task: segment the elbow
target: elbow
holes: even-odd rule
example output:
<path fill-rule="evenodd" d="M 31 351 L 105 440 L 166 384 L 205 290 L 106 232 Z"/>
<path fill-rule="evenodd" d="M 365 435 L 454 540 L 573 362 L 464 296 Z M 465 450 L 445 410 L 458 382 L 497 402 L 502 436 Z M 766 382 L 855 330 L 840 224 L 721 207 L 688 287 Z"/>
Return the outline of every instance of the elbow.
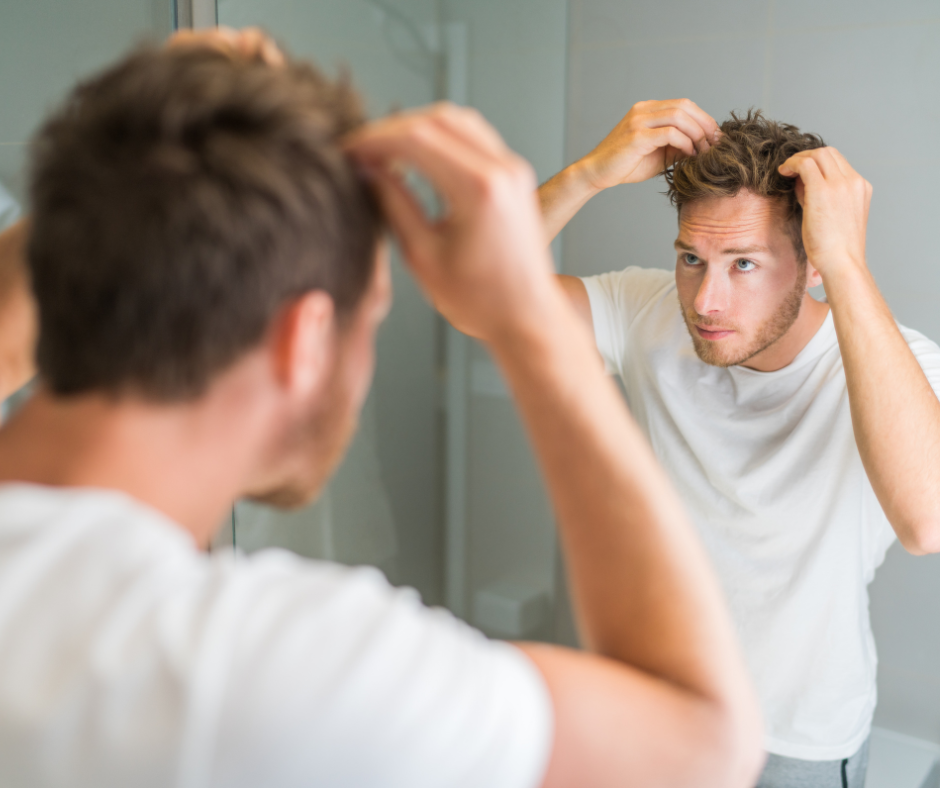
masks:
<path fill-rule="evenodd" d="M 905 528 L 896 529 L 899 540 L 908 553 L 917 556 L 940 553 L 940 519 L 929 518 L 910 524 Z"/>
<path fill-rule="evenodd" d="M 755 700 L 749 699 L 734 708 L 727 706 L 712 709 L 712 718 L 707 742 L 702 742 L 704 763 L 700 763 L 698 774 L 699 784 L 727 788 L 752 788 L 757 784 L 766 759 L 763 725 L 759 709 Z M 711 779 L 705 778 L 706 773 Z"/>
<path fill-rule="evenodd" d="M 739 788 L 752 788 L 757 785 L 766 760 L 763 726 L 759 714 L 755 714 L 744 726 L 740 723 L 732 726 L 734 741 L 728 743 L 728 772 L 725 780 L 720 783 L 726 786 L 739 786 Z"/>

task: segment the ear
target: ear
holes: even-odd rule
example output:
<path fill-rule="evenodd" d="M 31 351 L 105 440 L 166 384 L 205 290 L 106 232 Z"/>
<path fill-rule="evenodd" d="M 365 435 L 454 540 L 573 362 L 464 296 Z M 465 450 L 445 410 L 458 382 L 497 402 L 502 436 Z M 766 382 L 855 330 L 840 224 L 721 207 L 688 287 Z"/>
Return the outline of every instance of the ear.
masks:
<path fill-rule="evenodd" d="M 277 319 L 272 339 L 275 370 L 278 380 L 288 393 L 305 399 L 319 388 L 330 371 L 335 348 L 334 304 L 332 298 L 323 290 L 312 290 L 286 305 Z"/>
<path fill-rule="evenodd" d="M 807 261 L 807 268 L 806 289 L 808 290 L 821 284 L 823 280 L 821 276 L 814 266 Z"/>

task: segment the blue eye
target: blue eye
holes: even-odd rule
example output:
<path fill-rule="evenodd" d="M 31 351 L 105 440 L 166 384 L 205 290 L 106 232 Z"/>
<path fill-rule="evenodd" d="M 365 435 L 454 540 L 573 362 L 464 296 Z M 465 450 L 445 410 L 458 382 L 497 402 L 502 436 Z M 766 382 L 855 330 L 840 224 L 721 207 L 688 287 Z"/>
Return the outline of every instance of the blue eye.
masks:
<path fill-rule="evenodd" d="M 739 260 L 735 263 L 737 270 L 744 271 L 748 271 L 753 270 L 756 266 L 752 261 L 741 259 L 743 260 Z"/>
<path fill-rule="evenodd" d="M 690 265 L 698 265 L 700 261 L 698 257 L 690 253 L 684 255 L 685 264 Z"/>

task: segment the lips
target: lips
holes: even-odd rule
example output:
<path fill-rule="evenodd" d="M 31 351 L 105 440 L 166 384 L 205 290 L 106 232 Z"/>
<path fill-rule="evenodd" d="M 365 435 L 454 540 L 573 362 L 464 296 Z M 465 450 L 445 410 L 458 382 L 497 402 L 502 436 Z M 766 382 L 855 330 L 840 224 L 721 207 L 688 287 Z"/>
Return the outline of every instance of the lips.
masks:
<path fill-rule="evenodd" d="M 730 336 L 736 332 L 730 329 L 724 329 L 713 327 L 706 327 L 695 325 L 695 328 L 700 337 L 707 340 L 716 341 Z"/>

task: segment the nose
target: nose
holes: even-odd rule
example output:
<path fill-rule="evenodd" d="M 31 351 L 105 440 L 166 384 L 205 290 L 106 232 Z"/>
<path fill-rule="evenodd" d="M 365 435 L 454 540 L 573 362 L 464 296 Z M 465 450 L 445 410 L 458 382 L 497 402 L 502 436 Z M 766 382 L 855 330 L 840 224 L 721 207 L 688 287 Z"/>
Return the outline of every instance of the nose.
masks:
<path fill-rule="evenodd" d="M 712 315 L 725 311 L 728 306 L 730 284 L 727 274 L 709 265 L 706 270 L 693 303 L 693 307 L 698 314 L 704 316 Z"/>

